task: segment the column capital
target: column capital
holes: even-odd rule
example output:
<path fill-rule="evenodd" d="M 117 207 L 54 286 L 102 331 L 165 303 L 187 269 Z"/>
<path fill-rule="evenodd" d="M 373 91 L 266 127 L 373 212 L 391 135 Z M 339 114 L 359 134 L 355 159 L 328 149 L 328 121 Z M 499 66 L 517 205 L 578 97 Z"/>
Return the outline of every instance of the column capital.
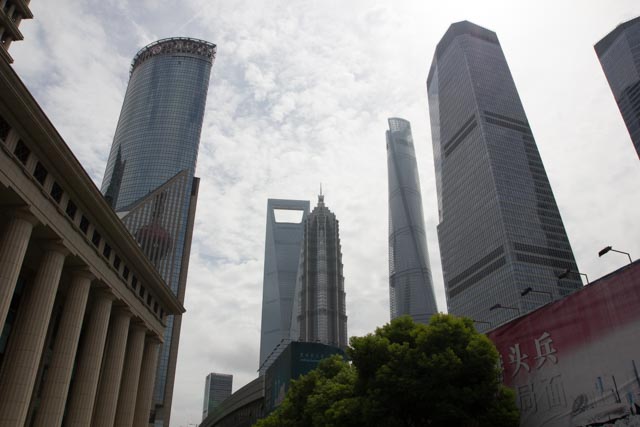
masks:
<path fill-rule="evenodd" d="M 140 319 L 136 317 L 135 317 L 131 319 L 131 321 L 130 325 L 131 329 L 142 330 L 146 332 L 148 329 L 145 323 Z"/>
<path fill-rule="evenodd" d="M 70 270 L 72 278 L 76 278 L 76 277 L 88 279 L 90 281 L 91 281 L 95 280 L 96 276 L 90 271 L 88 267 L 75 267 Z"/>
<path fill-rule="evenodd" d="M 133 314 L 130 309 L 123 305 L 116 305 L 114 304 L 112 311 L 112 316 L 116 316 L 120 317 L 123 316 L 128 318 L 132 318 Z"/>
<path fill-rule="evenodd" d="M 6 215 L 11 218 L 18 218 L 28 222 L 33 226 L 37 225 L 40 222 L 36 216 L 30 211 L 28 207 L 24 206 L 16 207 L 8 210 Z"/>
<path fill-rule="evenodd" d="M 149 344 L 156 344 L 160 345 L 163 344 L 164 341 L 162 337 L 154 333 L 152 333 L 146 335 L 146 342 Z"/>
<path fill-rule="evenodd" d="M 96 297 L 108 299 L 115 302 L 118 298 L 112 291 L 110 287 L 100 280 L 96 278 L 92 285 L 92 292 Z"/>
<path fill-rule="evenodd" d="M 66 256 L 70 254 L 70 250 L 65 247 L 62 241 L 58 240 L 42 240 L 40 246 L 44 251 L 51 251 L 59 253 L 66 257 Z"/>

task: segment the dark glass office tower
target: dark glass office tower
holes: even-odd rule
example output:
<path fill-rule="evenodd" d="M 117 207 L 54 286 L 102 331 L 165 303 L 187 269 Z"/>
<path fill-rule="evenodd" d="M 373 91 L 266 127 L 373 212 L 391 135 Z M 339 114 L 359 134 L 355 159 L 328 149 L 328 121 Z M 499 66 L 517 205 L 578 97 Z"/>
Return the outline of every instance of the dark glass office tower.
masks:
<path fill-rule="evenodd" d="M 389 275 L 391 319 L 404 315 L 410 315 L 416 322 L 427 323 L 433 314 L 437 313 L 426 240 L 426 235 L 418 170 L 410 124 L 408 121 L 398 118 L 389 118 L 389 129 L 386 134 L 388 170 L 389 212 Z"/>
<path fill-rule="evenodd" d="M 204 421 L 208 415 L 212 414 L 219 405 L 232 394 L 233 375 L 216 373 L 211 373 L 206 376 L 202 420 Z"/>
<path fill-rule="evenodd" d="M 638 156 L 640 159 L 640 16 L 618 26 L 595 45 L 595 50 L 599 59 L 621 113 L 626 125 Z"/>
<path fill-rule="evenodd" d="M 180 301 L 184 301 L 185 288 L 199 180 L 194 176 L 210 74 L 216 51 L 216 45 L 204 41 L 185 38 L 172 38 L 158 41 L 143 48 L 133 59 L 129 82 L 102 184 L 102 192 L 124 222 Z M 181 317 L 177 316 L 167 318 L 167 327 L 158 365 L 151 418 L 155 426 L 169 426 Z M 141 287 L 138 292 L 144 302 L 145 290 Z"/>
<path fill-rule="evenodd" d="M 449 313 L 489 322 L 494 326 L 572 292 L 582 286 L 573 253 L 539 152 L 496 33 L 466 21 L 451 25 L 437 46 L 427 81 L 439 210 L 438 234 Z M 479 330 L 487 330 L 488 324 L 478 323 Z"/>

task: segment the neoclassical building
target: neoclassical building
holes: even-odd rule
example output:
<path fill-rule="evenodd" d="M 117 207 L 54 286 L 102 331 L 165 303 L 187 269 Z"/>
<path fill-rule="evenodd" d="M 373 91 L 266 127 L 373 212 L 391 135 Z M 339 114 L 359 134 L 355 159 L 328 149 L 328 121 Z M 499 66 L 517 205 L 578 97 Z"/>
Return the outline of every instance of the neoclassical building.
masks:
<path fill-rule="evenodd" d="M 0 244 L 0 426 L 148 426 L 158 356 L 167 324 L 167 316 L 183 314 L 184 308 L 73 154 L 5 58 L 0 63 Z"/>

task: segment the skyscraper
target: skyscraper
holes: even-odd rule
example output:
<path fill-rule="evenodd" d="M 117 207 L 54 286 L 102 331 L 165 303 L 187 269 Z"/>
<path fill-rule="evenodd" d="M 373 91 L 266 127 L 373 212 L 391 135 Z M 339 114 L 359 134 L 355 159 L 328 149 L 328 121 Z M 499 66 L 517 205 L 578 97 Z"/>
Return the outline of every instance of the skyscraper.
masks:
<path fill-rule="evenodd" d="M 640 158 L 640 16 L 618 25 L 615 29 L 596 44 L 595 49 L 627 128 L 639 158 Z"/>
<path fill-rule="evenodd" d="M 343 270 L 339 230 L 339 223 L 335 215 L 324 205 L 324 197 L 321 193 L 318 197 L 318 204 L 304 221 L 304 235 L 296 283 L 296 293 L 292 315 L 292 328 L 291 339 L 297 341 L 316 342 L 346 349 L 348 343 Z"/>
<path fill-rule="evenodd" d="M 389 282 L 391 319 L 404 315 L 411 315 L 415 322 L 427 323 L 432 315 L 437 312 L 428 254 L 420 185 L 410 122 L 399 118 L 389 118 L 389 129 L 386 133 L 388 170 L 389 212 Z"/>
<path fill-rule="evenodd" d="M 232 391 L 233 375 L 214 373 L 210 373 L 206 378 L 205 384 L 203 408 L 203 420 L 216 409 L 218 405 L 230 396 Z"/>
<path fill-rule="evenodd" d="M 437 46 L 427 81 L 439 214 L 438 236 L 449 312 L 489 322 L 494 326 L 543 304 L 572 292 L 581 286 L 573 253 L 539 152 L 496 33 L 464 20 L 451 25 Z M 565 279 L 558 278 L 567 268 L 569 272 Z M 520 295 L 528 288 L 536 291 Z M 484 323 L 477 326 L 485 330 Z"/>
<path fill-rule="evenodd" d="M 102 184 L 102 192 L 181 302 L 184 298 L 199 179 L 194 176 L 210 74 L 217 47 L 209 42 L 187 38 L 170 38 L 155 42 L 141 49 L 133 59 L 129 82 Z M 169 422 L 181 320 L 181 316 L 169 317 L 157 370 L 151 418 L 156 426 L 168 426 Z"/>
<path fill-rule="evenodd" d="M 265 245 L 262 315 L 259 369 L 261 376 L 269 365 L 286 346 L 291 334 L 291 322 L 294 296 L 305 221 L 309 211 L 309 201 L 273 199 L 269 199 L 267 206 L 267 217 Z"/>

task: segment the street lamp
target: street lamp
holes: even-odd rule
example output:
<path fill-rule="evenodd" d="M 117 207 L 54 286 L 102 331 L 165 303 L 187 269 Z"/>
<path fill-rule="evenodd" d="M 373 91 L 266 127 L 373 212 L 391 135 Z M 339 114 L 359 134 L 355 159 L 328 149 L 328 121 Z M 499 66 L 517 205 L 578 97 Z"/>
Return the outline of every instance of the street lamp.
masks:
<path fill-rule="evenodd" d="M 547 291 L 541 291 L 535 290 L 531 287 L 528 287 L 521 292 L 521 297 L 523 297 L 530 293 L 534 293 L 545 294 L 549 295 L 551 301 L 553 301 L 554 298 L 552 293 Z"/>
<path fill-rule="evenodd" d="M 633 262 L 631 257 L 629 253 L 613 249 L 612 246 L 606 246 L 606 247 L 599 251 L 598 253 L 599 257 L 601 257 L 605 254 L 611 251 L 627 255 L 627 256 L 629 259 L 629 264 L 631 264 Z"/>
<path fill-rule="evenodd" d="M 570 268 L 566 268 L 563 272 L 558 275 L 558 279 L 562 279 L 568 277 L 569 274 L 572 273 L 577 274 L 585 277 L 588 285 L 590 283 L 588 278 L 587 274 L 576 271 L 571 270 Z"/>
<path fill-rule="evenodd" d="M 515 310 L 519 313 L 520 313 L 520 309 L 516 307 L 508 306 L 504 306 L 498 303 L 499 304 L 496 304 L 489 309 L 489 311 L 492 311 L 498 309 L 508 309 Z"/>

